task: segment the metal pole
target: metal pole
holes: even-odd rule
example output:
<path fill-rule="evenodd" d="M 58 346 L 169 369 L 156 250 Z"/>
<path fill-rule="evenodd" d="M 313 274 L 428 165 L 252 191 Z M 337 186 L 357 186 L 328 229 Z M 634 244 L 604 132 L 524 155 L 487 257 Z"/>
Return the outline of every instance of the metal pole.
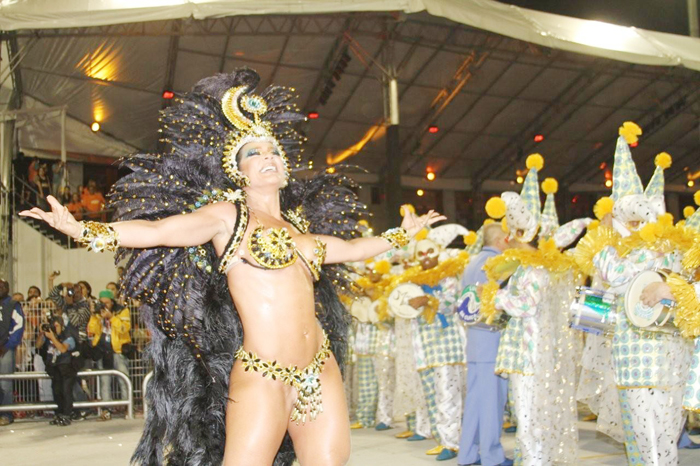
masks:
<path fill-rule="evenodd" d="M 400 225 L 401 221 L 400 211 L 399 211 L 402 201 L 401 170 L 401 154 L 399 132 L 399 105 L 397 81 L 395 77 L 391 77 L 387 82 L 388 90 L 386 94 L 388 99 L 388 124 L 386 133 L 387 139 L 387 169 L 385 175 L 384 184 L 386 196 L 386 217 L 388 225 L 392 227 Z"/>
<path fill-rule="evenodd" d="M 687 4 L 689 27 L 689 35 L 692 37 L 700 37 L 700 23 L 698 13 L 698 0 L 687 0 Z"/>

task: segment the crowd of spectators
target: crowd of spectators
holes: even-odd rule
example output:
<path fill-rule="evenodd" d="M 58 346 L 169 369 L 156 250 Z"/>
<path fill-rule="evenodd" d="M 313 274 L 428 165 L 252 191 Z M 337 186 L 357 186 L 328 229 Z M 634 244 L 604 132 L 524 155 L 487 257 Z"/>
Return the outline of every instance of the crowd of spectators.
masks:
<path fill-rule="evenodd" d="M 108 375 L 100 376 L 100 391 L 91 396 L 85 380 L 80 380 L 76 373 L 88 369 L 115 369 L 129 377 L 129 359 L 135 359 L 149 337 L 144 329 L 132 328 L 132 310 L 137 308 L 138 304 L 121 296 L 119 282 L 109 282 L 96 298 L 88 281 L 54 283 L 61 272 L 53 272 L 49 277 L 50 290 L 45 300 L 39 287 L 33 286 L 27 290 L 27 297 L 18 292 L 10 296 L 8 283 L 0 279 L 0 373 L 13 373 L 16 369 L 28 371 L 46 372 L 51 378 L 34 381 L 29 393 L 18 394 L 18 383 L 11 380 L 0 382 L 0 404 L 5 405 L 29 401 L 46 403 L 55 402 L 58 407 L 49 423 L 59 426 L 68 426 L 74 421 L 84 419 L 90 414 L 89 410 L 74 409 L 74 401 L 86 401 L 92 398 L 108 401 L 128 398 L 128 386 L 122 378 Z M 13 413 L 0 413 L 0 426 L 14 422 Z M 102 408 L 102 420 L 110 420 L 114 410 Z M 132 334 L 139 344 L 132 344 Z"/>
<path fill-rule="evenodd" d="M 87 219 L 106 221 L 106 214 L 105 210 L 106 202 L 103 192 L 98 186 L 95 180 L 88 180 L 87 185 L 80 185 L 73 191 L 68 181 L 65 162 L 44 160 L 34 157 L 30 159 L 23 156 L 19 156 L 15 165 L 15 173 L 24 183 L 16 189 L 20 195 L 20 204 L 28 206 L 36 206 L 47 208 L 46 196 L 51 195 L 55 196 L 78 220 Z"/>

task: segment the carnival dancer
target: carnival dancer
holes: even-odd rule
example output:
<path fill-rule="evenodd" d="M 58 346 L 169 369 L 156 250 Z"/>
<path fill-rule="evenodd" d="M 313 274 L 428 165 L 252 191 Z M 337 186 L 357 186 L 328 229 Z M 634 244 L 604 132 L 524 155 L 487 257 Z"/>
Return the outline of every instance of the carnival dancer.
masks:
<path fill-rule="evenodd" d="M 456 315 L 455 303 L 458 295 L 458 279 L 467 263 L 468 255 L 465 251 L 451 258 L 445 248 L 459 234 L 465 234 L 469 231 L 458 225 L 445 225 L 435 229 L 428 234 L 428 238 L 418 241 L 415 247 L 415 258 L 421 264 L 408 270 L 399 278 L 398 283 L 410 283 L 421 286 L 424 295 L 412 298 L 408 303 L 416 309 L 423 309 L 422 314 L 411 321 L 415 362 L 428 409 L 432 435 L 439 445 L 425 453 L 436 456 L 438 461 L 448 460 L 457 456 L 465 379 L 464 374 L 466 334 Z"/>
<path fill-rule="evenodd" d="M 485 266 L 489 281 L 482 290 L 482 312 L 489 322 L 498 310 L 504 311 L 511 317 L 500 343 L 496 363 L 496 373 L 508 375 L 512 383 L 518 424 L 515 464 L 536 465 L 575 462 L 577 440 L 575 394 L 575 355 L 566 351 L 574 346 L 575 335 L 568 327 L 568 305 L 573 296 L 576 280 L 576 268 L 573 259 L 559 251 L 574 241 L 588 223 L 588 219 L 577 219 L 559 228 L 552 196 L 557 190 L 556 179 L 545 180 L 544 191 L 548 193 L 548 203 L 541 215 L 537 172 L 543 167 L 543 158 L 537 153 L 527 158 L 528 172 L 520 195 L 508 192 L 487 202 L 487 213 L 496 219 L 505 216 L 510 241 L 519 241 L 522 247 L 506 251 L 503 255 L 490 259 Z M 528 245 L 536 236 L 541 223 L 540 244 L 536 249 Z M 507 286 L 499 291 L 497 281 L 508 278 Z"/>
<path fill-rule="evenodd" d="M 578 244 L 576 254 L 579 266 L 589 274 L 597 273 L 609 287 L 608 291 L 616 295 L 617 320 L 613 340 L 613 359 L 616 383 L 619 392 L 628 464 L 665 465 L 678 464 L 677 441 L 680 435 L 684 419 L 680 403 L 689 361 L 690 348 L 688 342 L 670 332 L 650 331 L 633 326 L 624 312 L 624 296 L 632 281 L 640 272 L 657 268 L 679 271 L 680 265 L 677 241 L 672 222 L 666 215 L 658 216 L 658 204 L 654 204 L 645 195 L 628 146 L 641 135 L 641 128 L 631 122 L 625 122 L 620 129 L 614 159 L 612 199 L 607 199 L 607 209 L 601 200 L 598 208 L 608 212 L 600 227 L 590 231 Z M 670 165 L 670 159 L 665 163 L 657 160 L 657 172 L 663 173 L 663 165 Z M 663 177 L 656 175 L 657 183 L 662 183 Z"/>
<path fill-rule="evenodd" d="M 300 164 L 302 138 L 293 125 L 304 118 L 291 103 L 292 91 L 273 86 L 258 96 L 252 93 L 261 78 L 253 70 L 241 69 L 204 79 L 162 114 L 163 139 L 168 148 L 165 154 L 138 154 L 127 159 L 124 166 L 133 171 L 114 186 L 111 197 L 116 223 L 79 222 L 51 196 L 51 213 L 35 208 L 20 214 L 40 219 L 96 251 L 119 249 L 118 259 L 127 259 L 124 283 L 128 295 L 141 300 L 153 339 L 149 350 L 155 367 L 147 401 L 151 408 L 133 462 L 145 464 L 272 464 L 281 446 L 277 464 L 291 464 L 295 453 L 303 465 L 346 463 L 350 453 L 349 423 L 340 369 L 346 335 L 347 315 L 332 285 L 344 286 L 342 271 L 329 265 L 364 260 L 404 244 L 423 227 L 445 218 L 433 212 L 421 217 L 405 215 L 402 227 L 375 238 L 356 238 L 354 214 L 362 210 L 345 177 L 325 174 L 306 181 L 297 181 L 289 172 Z"/>
<path fill-rule="evenodd" d="M 458 464 L 463 465 L 480 463 L 488 466 L 499 465 L 508 466 L 513 462 L 506 457 L 500 441 L 504 412 L 508 390 L 508 380 L 495 374 L 495 364 L 501 332 L 500 328 L 479 322 L 468 327 L 466 352 L 467 360 L 467 394 L 465 398 L 458 458 Z M 491 223 L 481 227 L 478 234 L 482 239 L 483 247 L 472 256 L 462 276 L 460 287 L 464 289 L 469 286 L 484 285 L 487 281 L 483 268 L 487 260 L 502 253 L 510 247 L 507 237 L 500 224 Z M 475 249 L 480 247 L 477 240 Z"/>

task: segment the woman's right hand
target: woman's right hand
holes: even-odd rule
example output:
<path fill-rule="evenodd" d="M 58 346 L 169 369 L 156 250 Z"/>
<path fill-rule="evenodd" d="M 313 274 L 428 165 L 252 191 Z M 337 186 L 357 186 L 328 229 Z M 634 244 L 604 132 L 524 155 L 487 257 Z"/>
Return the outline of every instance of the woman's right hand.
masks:
<path fill-rule="evenodd" d="M 19 212 L 20 216 L 30 217 L 35 219 L 42 220 L 52 227 L 75 239 L 80 236 L 82 229 L 81 225 L 65 207 L 59 203 L 55 197 L 50 195 L 46 198 L 51 208 L 51 212 L 46 212 L 37 207 Z"/>

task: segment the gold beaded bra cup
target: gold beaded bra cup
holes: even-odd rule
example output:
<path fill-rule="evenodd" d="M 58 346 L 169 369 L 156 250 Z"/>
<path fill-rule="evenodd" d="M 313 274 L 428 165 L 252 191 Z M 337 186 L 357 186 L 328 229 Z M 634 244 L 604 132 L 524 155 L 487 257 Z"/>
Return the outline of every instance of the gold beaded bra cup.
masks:
<path fill-rule="evenodd" d="M 251 256 L 260 267 L 267 269 L 279 269 L 288 267 L 295 263 L 297 258 L 301 259 L 312 275 L 314 281 L 319 281 L 321 268 L 324 262 L 326 253 L 326 245 L 319 238 L 315 236 L 314 260 L 309 260 L 297 247 L 287 228 L 264 228 L 253 213 L 252 215 L 258 225 L 250 234 L 248 242 L 249 251 Z"/>

